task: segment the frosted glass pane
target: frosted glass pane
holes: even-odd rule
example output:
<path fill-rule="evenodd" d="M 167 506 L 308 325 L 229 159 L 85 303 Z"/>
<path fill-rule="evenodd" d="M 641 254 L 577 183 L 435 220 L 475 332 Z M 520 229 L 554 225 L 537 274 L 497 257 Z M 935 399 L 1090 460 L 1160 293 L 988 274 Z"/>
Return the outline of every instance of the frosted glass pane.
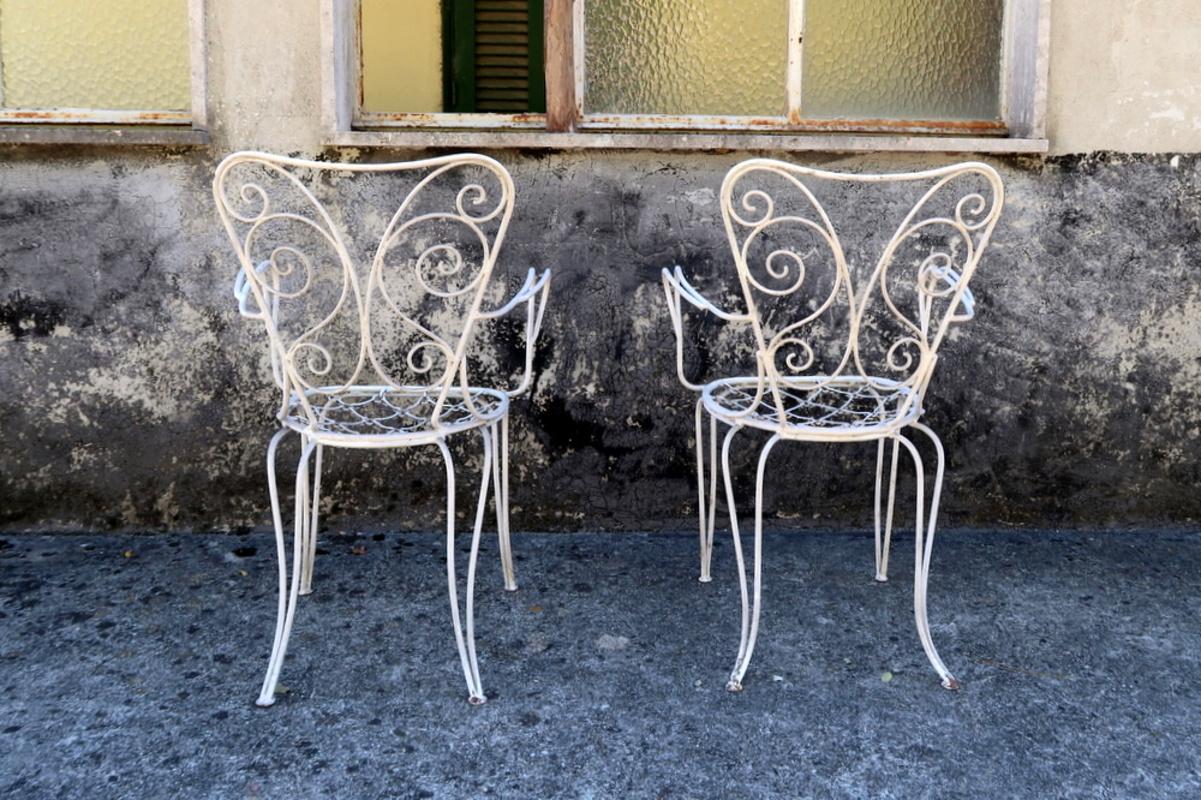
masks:
<path fill-rule="evenodd" d="M 0 64 L 3 74 L 3 105 L 12 108 L 44 108 L 55 107 L 145 110 L 187 110 L 190 106 L 190 67 L 187 0 L 0 0 Z"/>
<path fill-rule="evenodd" d="M 403 4 L 392 0 L 362 0 L 361 11 L 363 99 L 362 108 L 367 111 L 392 112 L 442 112 L 442 28 L 440 0 L 409 0 Z"/>
<path fill-rule="evenodd" d="M 802 116 L 813 118 L 997 119 L 999 115 L 999 87 L 1003 0 L 805 0 L 805 27 L 802 82 Z"/>
<path fill-rule="evenodd" d="M 585 111 L 591 113 L 754 115 L 784 116 L 787 112 L 786 89 L 788 0 L 589 0 L 585 5 L 585 64 L 586 78 Z"/>

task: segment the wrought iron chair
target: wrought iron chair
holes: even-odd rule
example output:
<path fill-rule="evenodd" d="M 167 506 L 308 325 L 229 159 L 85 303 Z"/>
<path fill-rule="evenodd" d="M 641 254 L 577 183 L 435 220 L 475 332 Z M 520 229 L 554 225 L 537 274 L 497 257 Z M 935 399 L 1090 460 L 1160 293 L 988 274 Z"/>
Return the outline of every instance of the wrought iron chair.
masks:
<path fill-rule="evenodd" d="M 441 452 L 447 479 L 447 576 L 455 637 L 471 703 L 485 702 L 474 644 L 473 593 L 478 549 L 490 480 L 492 484 L 505 589 L 516 590 L 508 517 L 508 415 L 511 398 L 530 388 L 534 348 L 548 297 L 550 273 L 531 270 L 514 297 L 488 311 L 483 307 L 499 287 L 489 283 L 513 211 L 515 190 L 510 176 L 501 164 L 483 155 L 466 154 L 390 164 L 334 164 L 249 152 L 232 153 L 217 168 L 213 188 L 216 206 L 242 266 L 234 286 L 241 315 L 262 322 L 268 338 L 271 370 L 282 396 L 277 417 L 281 425 L 267 448 L 267 471 L 279 562 L 279 600 L 274 642 L 258 705 L 272 705 L 299 598 L 312 589 L 324 447 L 387 448 L 433 445 Z M 468 349 L 477 322 L 501 317 L 525 304 L 525 373 L 514 390 L 472 385 Z M 477 430 L 483 441 L 483 461 L 465 589 L 465 633 L 460 616 L 455 558 L 455 470 L 447 438 Z M 355 215 L 339 216 L 318 200 L 318 192 L 346 181 L 353 172 L 414 174 L 415 182 L 397 206 L 384 183 L 358 182 L 364 192 L 377 190 L 379 203 L 366 202 Z M 290 431 L 298 434 L 302 448 L 296 475 L 295 516 L 290 579 L 275 468 L 277 446 Z M 366 231 L 362 238 L 349 235 L 356 226 Z"/>
<path fill-rule="evenodd" d="M 779 441 L 877 442 L 875 509 L 876 579 L 886 581 L 900 447 L 912 456 L 916 474 L 915 621 L 923 650 L 947 689 L 960 686 L 934 648 L 927 619 L 927 583 L 944 472 L 944 450 L 935 432 L 921 422 L 924 397 L 949 326 L 972 319 L 976 302 L 968 286 L 1002 210 L 1004 195 L 1000 177 L 988 164 L 966 163 L 918 172 L 876 175 L 830 172 L 767 159 L 752 159 L 732 167 L 722 183 L 721 206 L 746 311 L 728 311 L 711 302 L 689 283 L 680 267 L 661 273 L 676 341 L 677 373 L 684 386 L 699 393 L 695 410 L 702 581 L 709 581 L 716 501 L 718 421 L 730 427 L 722 442 L 721 461 L 741 589 L 742 617 L 740 648 L 726 689 L 739 692 L 756 643 L 761 608 L 763 483 L 769 453 Z M 724 321 L 748 325 L 755 342 L 755 373 L 696 384 L 685 375 L 683 301 Z M 729 464 L 730 442 L 743 428 L 758 428 L 771 434 L 759 456 L 755 493 L 753 591 L 749 593 Z M 818 196 L 829 190 L 849 194 L 859 216 L 888 218 L 889 198 L 868 185 L 918 186 L 923 193 L 894 230 L 880 226 L 876 242 L 857 228 L 851 234 L 855 252 L 880 253 L 860 259 L 849 258 L 839 233 Z M 933 488 L 927 512 L 924 461 L 907 431 L 913 429 L 930 440 L 936 455 Z M 887 441 L 892 447 L 887 508 L 881 515 L 884 453 Z M 707 499 L 703 432 L 706 412 L 709 420 L 709 489 Z"/>

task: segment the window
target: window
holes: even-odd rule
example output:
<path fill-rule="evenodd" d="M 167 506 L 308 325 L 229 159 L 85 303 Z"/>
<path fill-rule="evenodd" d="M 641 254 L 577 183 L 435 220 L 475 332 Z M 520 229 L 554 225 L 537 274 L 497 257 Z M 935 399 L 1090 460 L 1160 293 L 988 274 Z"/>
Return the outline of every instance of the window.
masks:
<path fill-rule="evenodd" d="M 407 113 L 496 114 L 495 122 L 521 123 L 520 116 L 545 112 L 543 48 L 543 3 L 539 0 L 410 0 L 402 4 L 391 0 L 362 0 L 360 11 L 362 74 L 362 99 L 359 122 L 402 120 Z"/>
<path fill-rule="evenodd" d="M 0 123 L 86 123 L 116 125 L 148 123 L 202 127 L 203 88 L 194 85 L 203 72 L 203 60 L 194 68 L 203 0 L 53 0 L 0 0 Z"/>
<path fill-rule="evenodd" d="M 332 131 L 438 128 L 591 132 L 620 147 L 620 134 L 723 132 L 790 134 L 857 134 L 1042 138 L 1049 0 L 562 0 L 329 0 L 330 47 L 352 56 L 332 70 Z M 363 143 L 371 140 L 346 136 L 341 143 Z"/>
<path fill-rule="evenodd" d="M 651 126 L 761 128 L 783 127 L 860 130 L 969 128 L 989 132 L 1000 131 L 999 89 L 1003 0 L 622 0 L 591 0 L 584 5 L 583 126 L 600 127 Z"/>

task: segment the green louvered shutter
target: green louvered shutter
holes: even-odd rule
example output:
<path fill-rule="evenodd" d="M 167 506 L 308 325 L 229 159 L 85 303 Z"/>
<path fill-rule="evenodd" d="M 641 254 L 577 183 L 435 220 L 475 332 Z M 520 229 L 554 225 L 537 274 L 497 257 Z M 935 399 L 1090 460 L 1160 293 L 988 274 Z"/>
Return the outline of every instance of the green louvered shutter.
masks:
<path fill-rule="evenodd" d="M 543 0 L 445 0 L 444 5 L 444 63 L 450 66 L 445 72 L 444 97 L 446 111 L 464 113 L 482 112 L 501 113 L 545 112 L 545 92 L 543 58 Z"/>

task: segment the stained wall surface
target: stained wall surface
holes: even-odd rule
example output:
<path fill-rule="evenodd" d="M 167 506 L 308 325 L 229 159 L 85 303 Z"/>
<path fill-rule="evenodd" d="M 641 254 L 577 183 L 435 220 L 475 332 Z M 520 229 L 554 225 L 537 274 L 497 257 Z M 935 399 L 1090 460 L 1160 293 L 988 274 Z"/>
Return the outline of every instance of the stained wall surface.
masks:
<path fill-rule="evenodd" d="M 350 159 L 391 160 L 411 153 L 325 149 L 320 131 L 318 3 L 210 1 L 208 42 L 213 145 L 196 149 L 6 146 L 0 152 L 0 525 L 12 529 L 205 529 L 266 524 L 263 457 L 275 407 L 260 332 L 237 316 L 230 289 L 237 266 L 213 210 L 209 183 L 217 161 L 230 150 L 248 148 Z M 1106 3 L 1109 15 L 1080 0 L 1056 0 L 1052 28 L 1049 158 L 988 158 L 1008 183 L 1007 209 L 976 281 L 979 317 L 946 345 L 927 410 L 950 455 L 944 521 L 972 526 L 1187 524 L 1201 516 L 1201 325 L 1201 103 L 1185 74 L 1184 29 L 1197 41 L 1201 23 L 1189 2 Z M 748 153 L 497 151 L 518 187 L 518 210 L 501 261 L 514 282 L 530 266 L 555 269 L 553 296 L 537 360 L 535 391 L 514 408 L 514 526 L 529 529 L 641 529 L 688 524 L 695 505 L 691 444 L 693 399 L 675 383 L 669 327 L 657 274 L 662 267 L 680 264 L 717 296 L 732 296 L 731 269 L 715 194 L 725 171 Z M 328 464 L 328 525 L 335 527 L 432 527 L 444 492 L 434 451 L 390 455 L 338 454 Z M 776 448 L 767 498 L 778 526 L 863 525 L 870 521 L 874 448 L 794 444 Z M 772 154 L 840 169 L 902 170 L 953 162 L 961 156 Z M 727 330 L 689 363 L 717 371 L 741 361 L 746 343 Z M 734 446 L 739 491 L 746 497 L 761 437 L 747 433 Z M 495 364 L 512 363 L 516 328 L 485 330 L 480 343 Z M 847 210 L 855 198 L 848 194 L 831 202 Z M 458 445 L 468 464 L 476 442 Z"/>

